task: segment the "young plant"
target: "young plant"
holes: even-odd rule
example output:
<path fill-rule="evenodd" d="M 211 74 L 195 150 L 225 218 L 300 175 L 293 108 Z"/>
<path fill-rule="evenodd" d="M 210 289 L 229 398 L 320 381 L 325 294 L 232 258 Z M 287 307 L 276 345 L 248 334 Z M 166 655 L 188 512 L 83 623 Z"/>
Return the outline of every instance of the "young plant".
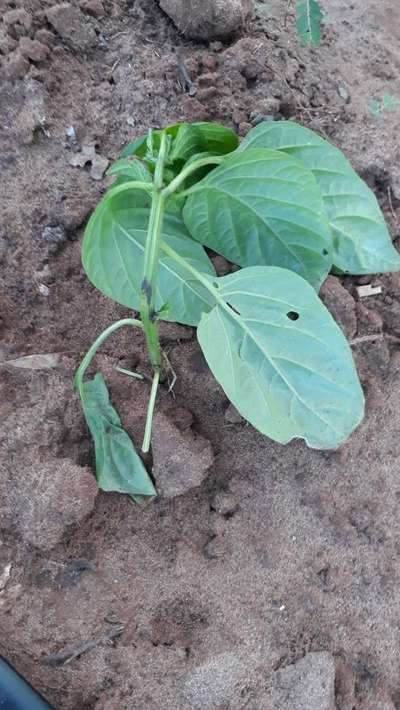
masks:
<path fill-rule="evenodd" d="M 376 198 L 339 150 L 311 131 L 291 122 L 265 122 L 252 129 L 240 145 L 235 132 L 211 123 L 179 124 L 150 132 L 129 145 L 107 172 L 117 178 L 93 213 L 85 232 L 81 259 L 88 278 L 106 296 L 140 314 L 140 320 L 131 317 L 110 325 L 91 347 L 74 377 L 87 422 L 95 442 L 97 476 L 101 488 L 129 493 L 137 502 L 156 493 L 150 479 L 110 402 L 102 375 L 84 382 L 84 374 L 97 349 L 111 333 L 123 326 L 142 329 L 153 373 L 142 451 L 149 452 L 153 414 L 159 382 L 164 379 L 166 367 L 158 336 L 158 320 L 166 320 L 197 327 L 197 338 L 210 368 L 234 406 L 258 431 L 282 444 L 301 437 L 314 449 L 333 449 L 343 443 L 363 418 L 364 400 L 350 350 L 344 336 L 318 296 L 318 290 L 328 273 L 364 274 L 400 270 L 400 254 L 394 249 Z M 204 247 L 209 248 L 242 268 L 228 276 L 218 277 Z"/>

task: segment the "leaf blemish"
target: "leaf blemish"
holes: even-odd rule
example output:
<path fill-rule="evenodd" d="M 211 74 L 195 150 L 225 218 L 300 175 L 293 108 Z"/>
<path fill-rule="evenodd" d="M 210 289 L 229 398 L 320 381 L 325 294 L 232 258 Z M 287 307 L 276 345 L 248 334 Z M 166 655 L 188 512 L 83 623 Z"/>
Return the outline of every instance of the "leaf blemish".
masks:
<path fill-rule="evenodd" d="M 299 316 L 298 312 L 290 311 L 286 314 L 291 321 L 295 321 L 298 320 Z"/>
<path fill-rule="evenodd" d="M 227 304 L 231 309 L 234 312 L 238 315 L 241 315 L 240 311 L 237 310 L 232 304 L 227 302 Z"/>

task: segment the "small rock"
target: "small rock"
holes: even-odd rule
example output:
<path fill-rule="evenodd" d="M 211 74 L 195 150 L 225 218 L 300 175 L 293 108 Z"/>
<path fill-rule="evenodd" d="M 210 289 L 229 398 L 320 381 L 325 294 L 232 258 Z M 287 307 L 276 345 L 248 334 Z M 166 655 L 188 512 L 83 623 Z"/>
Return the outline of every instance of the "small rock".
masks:
<path fill-rule="evenodd" d="M 235 513 L 239 505 L 237 499 L 233 494 L 223 491 L 218 491 L 214 496 L 211 502 L 210 506 L 212 510 L 223 516 L 228 515 Z"/>
<path fill-rule="evenodd" d="M 34 62 L 39 62 L 44 61 L 47 57 L 49 53 L 49 47 L 45 44 L 43 44 L 39 41 L 37 39 L 33 40 L 28 37 L 22 37 L 19 42 L 19 50 L 23 56 L 30 59 Z"/>
<path fill-rule="evenodd" d="M 96 18 L 100 18 L 105 15 L 105 11 L 101 0 L 84 0 L 79 4 L 83 11 Z"/>
<path fill-rule="evenodd" d="M 209 469 L 213 462 L 214 456 L 210 442 L 199 435 L 195 435 L 191 430 L 183 434 L 163 413 L 159 412 L 154 417 L 152 442 L 153 462 L 153 473 L 160 495 L 169 498 L 179 496 L 200 485 L 206 477 Z"/>
<path fill-rule="evenodd" d="M 350 101 L 350 95 L 346 87 L 342 85 L 339 85 L 338 88 L 338 93 L 341 98 L 347 103 L 351 102 Z"/>
<path fill-rule="evenodd" d="M 72 167 L 83 167 L 90 162 L 91 166 L 91 170 L 90 173 L 93 180 L 101 180 L 109 164 L 109 160 L 106 158 L 96 153 L 95 145 L 93 142 L 86 145 L 83 145 L 81 151 L 73 154 L 69 157 L 68 162 Z"/>
<path fill-rule="evenodd" d="M 18 50 L 16 50 L 9 54 L 8 59 L 5 65 L 5 72 L 7 77 L 12 80 L 19 79 L 23 78 L 29 70 L 29 62 L 21 54 Z"/>
<path fill-rule="evenodd" d="M 30 30 L 32 26 L 32 15 L 23 8 L 18 8 L 5 12 L 2 17 L 4 23 L 9 26 L 12 26 L 16 24 L 23 26 L 26 30 Z"/>
<path fill-rule="evenodd" d="M 64 3 L 54 6 L 47 10 L 46 14 L 48 21 L 68 46 L 76 50 L 87 50 L 94 46 L 97 42 L 97 36 L 92 26 L 87 22 L 85 17 L 79 8 L 74 7 L 68 3 Z"/>
<path fill-rule="evenodd" d="M 92 164 L 90 172 L 92 179 L 98 181 L 102 179 L 105 172 L 109 164 L 109 160 L 106 158 L 96 153 L 93 158 L 91 162 Z"/>
<path fill-rule="evenodd" d="M 281 101 L 274 97 L 266 97 L 266 98 L 257 100 L 254 104 L 254 108 L 250 115 L 250 119 L 254 122 L 256 116 L 261 115 L 265 117 L 264 120 L 267 120 L 279 114 L 281 107 Z"/>
<path fill-rule="evenodd" d="M 189 38 L 208 40 L 214 38 L 228 36 L 240 30 L 243 24 L 254 8 L 254 0 L 188 0 L 161 0 L 160 6 L 171 18 L 179 30 Z"/>
<path fill-rule="evenodd" d="M 232 424 L 236 424 L 245 421 L 244 419 L 238 411 L 234 406 L 233 404 L 229 403 L 224 415 L 226 421 Z"/>
<path fill-rule="evenodd" d="M 272 686 L 268 691 L 266 701 L 270 703 L 263 706 L 274 708 L 274 710 L 319 710 L 335 710 L 335 667 L 334 660 L 331 654 L 327 652 L 307 653 L 307 655 L 296 663 L 276 672 L 270 680 Z"/>
<path fill-rule="evenodd" d="M 357 330 L 356 305 L 354 300 L 350 293 L 344 288 L 337 277 L 333 276 L 328 276 L 321 288 L 320 292 L 320 296 L 322 300 L 331 313 L 333 317 L 344 332 L 348 339 L 352 339 L 355 335 Z"/>
<path fill-rule="evenodd" d="M 48 30 L 44 28 L 41 28 L 36 31 L 35 36 L 35 40 L 36 40 L 45 45 L 49 47 L 53 46 L 55 41 L 55 37 L 53 33 Z"/>

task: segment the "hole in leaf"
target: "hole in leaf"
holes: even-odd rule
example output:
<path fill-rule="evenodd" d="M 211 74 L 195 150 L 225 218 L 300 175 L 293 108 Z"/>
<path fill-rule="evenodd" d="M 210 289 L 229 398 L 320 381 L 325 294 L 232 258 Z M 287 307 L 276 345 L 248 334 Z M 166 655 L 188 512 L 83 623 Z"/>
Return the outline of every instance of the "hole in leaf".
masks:
<path fill-rule="evenodd" d="M 227 304 L 231 309 L 234 312 L 239 315 L 241 315 L 240 311 L 237 310 L 232 304 L 227 302 Z"/>
<path fill-rule="evenodd" d="M 322 253 L 325 257 L 326 256 L 329 254 L 328 250 L 324 248 L 322 251 Z"/>
<path fill-rule="evenodd" d="M 299 314 L 298 313 L 293 311 L 289 311 L 286 315 L 291 321 L 295 321 L 299 318 Z"/>

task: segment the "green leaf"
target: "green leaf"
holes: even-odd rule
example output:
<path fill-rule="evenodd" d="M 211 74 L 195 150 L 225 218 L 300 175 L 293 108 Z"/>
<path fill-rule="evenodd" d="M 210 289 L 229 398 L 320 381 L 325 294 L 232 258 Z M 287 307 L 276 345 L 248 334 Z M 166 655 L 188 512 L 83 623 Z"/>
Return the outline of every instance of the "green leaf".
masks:
<path fill-rule="evenodd" d="M 362 420 L 364 400 L 348 344 L 343 334 L 310 285 L 293 272 L 275 267 L 250 267 L 230 275 L 213 280 L 218 288 L 220 302 L 208 313 L 204 313 L 197 331 L 199 342 L 210 368 L 233 404 L 246 419 L 262 433 L 283 444 L 296 437 L 304 438 L 310 447 L 322 449 L 337 448 Z"/>
<path fill-rule="evenodd" d="M 344 273 L 361 274 L 396 271 L 400 269 L 400 256 L 393 246 L 379 205 L 373 193 L 357 174 L 343 154 L 335 147 L 310 130 L 291 122 L 263 122 L 250 131 L 238 149 L 240 151 L 262 148 L 279 149 L 303 162 L 306 167 L 313 172 L 320 188 L 325 209 L 328 216 L 333 237 L 333 262 L 335 267 Z"/>
<path fill-rule="evenodd" d="M 107 388 L 102 375 L 98 373 L 92 380 L 88 380 L 83 383 L 80 389 L 82 405 L 86 421 L 94 441 L 96 462 L 96 475 L 100 489 L 109 492 L 128 493 L 138 504 L 147 498 L 156 496 L 156 491 L 140 457 L 137 453 L 127 433 L 122 429 L 120 418 L 110 402 Z"/>
<path fill-rule="evenodd" d="M 258 149 L 227 156 L 223 163 L 192 188 L 183 210 L 184 221 L 192 236 L 198 241 L 240 266 L 259 265 L 275 265 L 290 269 L 300 274 L 318 288 L 332 266 L 331 249 L 331 238 L 318 187 L 313 175 L 298 161 L 277 151 Z"/>
<path fill-rule="evenodd" d="M 85 232 L 82 250 L 82 262 L 88 278 L 102 293 L 130 309 L 140 310 L 140 287 L 143 276 L 143 256 L 150 212 L 148 208 L 116 206 L 106 198 L 101 201 L 90 219 Z M 167 303 L 170 309 L 161 316 L 165 320 L 191 325 L 197 325 L 204 310 L 209 310 L 213 303 L 212 297 L 204 287 L 192 277 L 188 278 L 185 270 L 169 257 L 161 253 L 160 257 L 155 305 L 157 311 Z M 208 274 L 215 274 L 213 266 L 202 247 L 191 240 L 179 214 L 166 213 L 164 219 L 163 240 L 199 271 Z"/>
<path fill-rule="evenodd" d="M 296 7 L 296 28 L 302 45 L 305 46 L 309 45 L 316 46 L 320 45 L 321 35 L 321 23 L 323 19 L 323 14 L 317 0 L 297 0 Z"/>
<path fill-rule="evenodd" d="M 147 134 L 140 136 L 130 143 L 125 147 L 121 154 L 121 158 L 126 158 L 135 155 L 142 158 L 146 155 L 147 149 Z"/>
<path fill-rule="evenodd" d="M 185 160 L 198 152 L 210 152 L 214 155 L 223 155 L 236 149 L 239 143 L 237 135 L 234 131 L 219 124 L 208 122 L 197 122 L 192 124 L 180 123 L 166 127 L 166 131 L 173 139 L 172 147 L 170 155 L 170 160 Z M 125 148 L 120 157 L 124 158 L 134 155 L 144 159 L 147 152 L 147 135 L 139 137 Z M 153 130 L 153 143 L 154 157 L 158 152 L 160 144 L 161 129 Z"/>
<path fill-rule="evenodd" d="M 199 122 L 193 124 L 200 132 L 203 138 L 204 144 L 202 150 L 213 154 L 214 155 L 225 155 L 235 150 L 239 143 L 238 135 L 231 129 L 216 123 L 206 122 Z"/>
<path fill-rule="evenodd" d="M 107 171 L 106 174 L 110 176 L 115 175 L 133 180 L 152 183 L 152 178 L 151 174 L 143 163 L 137 159 L 133 159 L 121 158 L 114 162 Z"/>

